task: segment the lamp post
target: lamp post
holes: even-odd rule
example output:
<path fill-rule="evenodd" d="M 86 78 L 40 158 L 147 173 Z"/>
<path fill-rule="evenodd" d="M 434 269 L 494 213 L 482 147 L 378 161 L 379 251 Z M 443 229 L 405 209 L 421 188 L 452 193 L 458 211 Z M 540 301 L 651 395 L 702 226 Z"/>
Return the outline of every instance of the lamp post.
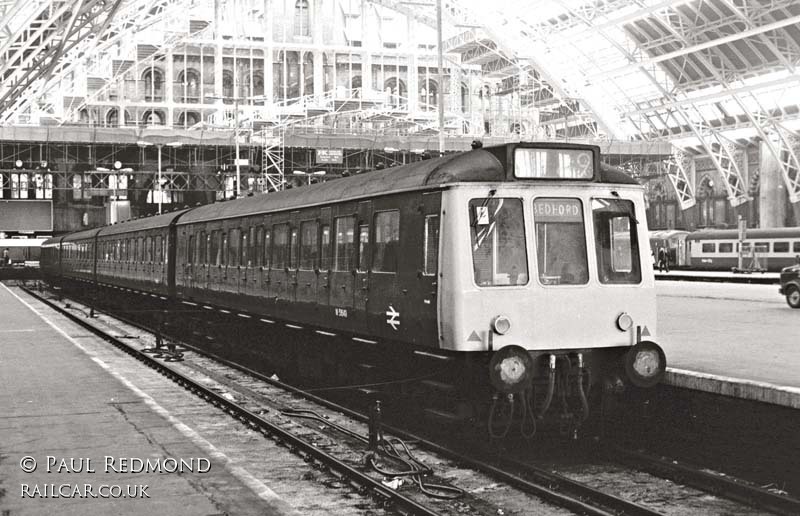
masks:
<path fill-rule="evenodd" d="M 211 95 L 206 95 L 204 98 L 222 101 L 224 99 L 231 99 L 234 103 L 234 126 L 235 154 L 236 180 L 236 196 L 237 198 L 241 197 L 241 180 L 240 159 L 239 152 L 240 152 L 238 135 L 239 133 L 239 102 L 243 100 L 249 100 L 255 97 L 230 97 Z"/>
<path fill-rule="evenodd" d="M 165 144 L 161 143 L 155 143 L 157 150 L 157 174 L 158 196 L 158 215 L 162 214 L 163 189 L 162 184 L 162 148 Z M 154 144 L 146 141 L 138 141 L 137 146 L 144 148 Z M 165 145 L 175 148 L 182 146 L 182 142 L 170 142 Z"/>

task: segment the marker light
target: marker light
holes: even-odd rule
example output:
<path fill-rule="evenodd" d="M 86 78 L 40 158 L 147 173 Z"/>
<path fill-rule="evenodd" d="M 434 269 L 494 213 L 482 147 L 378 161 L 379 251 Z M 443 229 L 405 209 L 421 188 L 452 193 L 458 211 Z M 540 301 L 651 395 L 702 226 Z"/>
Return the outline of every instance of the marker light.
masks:
<path fill-rule="evenodd" d="M 497 390 L 507 394 L 522 392 L 530 383 L 533 372 L 533 362 L 527 350 L 518 345 L 510 345 L 502 348 L 493 354 L 490 363 L 490 380 L 492 384 Z"/>
<path fill-rule="evenodd" d="M 624 312 L 617 317 L 616 324 L 619 330 L 624 332 L 629 330 L 633 325 L 633 319 L 628 313 Z"/>
<path fill-rule="evenodd" d="M 664 375 L 666 367 L 666 359 L 663 351 L 656 343 L 649 341 L 641 341 L 632 347 L 626 354 L 624 358 L 624 367 L 628 377 L 634 385 L 645 388 L 653 386 L 660 382 Z"/>
<path fill-rule="evenodd" d="M 503 315 L 498 315 L 492 322 L 492 327 L 495 332 L 500 335 L 504 335 L 509 331 L 511 327 L 511 323 L 509 318 Z"/>

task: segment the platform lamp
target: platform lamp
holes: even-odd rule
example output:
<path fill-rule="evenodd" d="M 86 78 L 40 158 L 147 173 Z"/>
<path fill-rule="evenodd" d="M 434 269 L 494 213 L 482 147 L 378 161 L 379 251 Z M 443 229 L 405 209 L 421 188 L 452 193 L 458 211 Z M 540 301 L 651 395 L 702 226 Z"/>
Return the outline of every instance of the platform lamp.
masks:
<path fill-rule="evenodd" d="M 158 152 L 157 164 L 158 162 L 157 171 L 158 197 L 158 215 L 162 214 L 163 187 L 162 182 L 162 147 L 165 145 L 174 148 L 182 147 L 182 142 L 158 143 L 153 143 L 146 141 L 137 141 L 137 145 L 142 148 L 145 148 L 151 145 L 155 145 Z"/>

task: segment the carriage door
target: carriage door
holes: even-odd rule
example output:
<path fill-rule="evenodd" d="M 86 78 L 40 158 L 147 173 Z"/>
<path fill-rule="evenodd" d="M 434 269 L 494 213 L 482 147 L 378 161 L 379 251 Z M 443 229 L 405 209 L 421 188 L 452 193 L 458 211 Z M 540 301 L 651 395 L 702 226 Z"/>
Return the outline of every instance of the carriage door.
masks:
<path fill-rule="evenodd" d="M 333 241 L 332 270 L 329 275 L 330 295 L 330 305 L 336 317 L 347 320 L 353 318 L 354 288 L 355 271 L 356 267 L 357 217 L 353 215 L 343 214 L 335 217 L 334 216 L 331 236 Z"/>
<path fill-rule="evenodd" d="M 422 203 L 422 212 L 423 218 L 419 235 L 419 246 L 413 249 L 422 249 L 413 258 L 417 265 L 416 274 L 416 288 L 410 289 L 410 305 L 420 311 L 415 316 L 419 327 L 411 334 L 415 340 L 419 339 L 418 344 L 436 347 L 438 342 L 437 308 L 439 276 L 438 266 L 441 219 L 441 192 L 423 194 Z M 419 228 L 415 223 L 412 227 Z"/>
<path fill-rule="evenodd" d="M 356 255 L 357 263 L 355 269 L 354 300 L 355 314 L 357 318 L 354 322 L 362 331 L 367 329 L 367 306 L 370 295 L 370 275 L 369 271 L 370 249 L 370 223 L 372 216 L 372 201 L 359 202 L 358 211 L 358 221 L 356 229 L 356 242 L 357 250 Z"/>
<path fill-rule="evenodd" d="M 332 262 L 333 252 L 333 230 L 331 214 L 331 208 L 322 208 L 320 214 L 320 258 L 318 268 L 316 271 L 318 277 L 317 304 L 321 307 L 326 307 L 330 304 L 331 284 L 330 279 L 333 266 Z"/>

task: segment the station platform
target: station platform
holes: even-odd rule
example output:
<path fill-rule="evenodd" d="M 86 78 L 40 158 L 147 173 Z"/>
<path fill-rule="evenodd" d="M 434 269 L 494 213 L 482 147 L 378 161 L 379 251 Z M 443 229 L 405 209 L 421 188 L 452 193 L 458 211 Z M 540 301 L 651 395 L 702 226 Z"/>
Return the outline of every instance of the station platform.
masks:
<path fill-rule="evenodd" d="M 656 282 L 658 309 L 658 340 L 667 355 L 668 367 L 665 384 L 800 409 L 800 311 L 789 307 L 775 285 L 671 281 Z"/>
<path fill-rule="evenodd" d="M 250 484 L 240 475 L 235 475 L 223 456 L 177 420 L 101 360 L 84 352 L 80 340 L 97 337 L 67 334 L 6 285 L 0 284 L 0 304 L 2 311 L 0 330 L 0 377 L 4 386 L 0 391 L 0 405 L 3 411 L 0 428 L 0 513 L 11 516 L 56 514 L 63 515 L 109 514 L 122 515 L 161 514 L 194 516 L 230 514 L 253 515 L 299 514 L 275 494 Z"/>

